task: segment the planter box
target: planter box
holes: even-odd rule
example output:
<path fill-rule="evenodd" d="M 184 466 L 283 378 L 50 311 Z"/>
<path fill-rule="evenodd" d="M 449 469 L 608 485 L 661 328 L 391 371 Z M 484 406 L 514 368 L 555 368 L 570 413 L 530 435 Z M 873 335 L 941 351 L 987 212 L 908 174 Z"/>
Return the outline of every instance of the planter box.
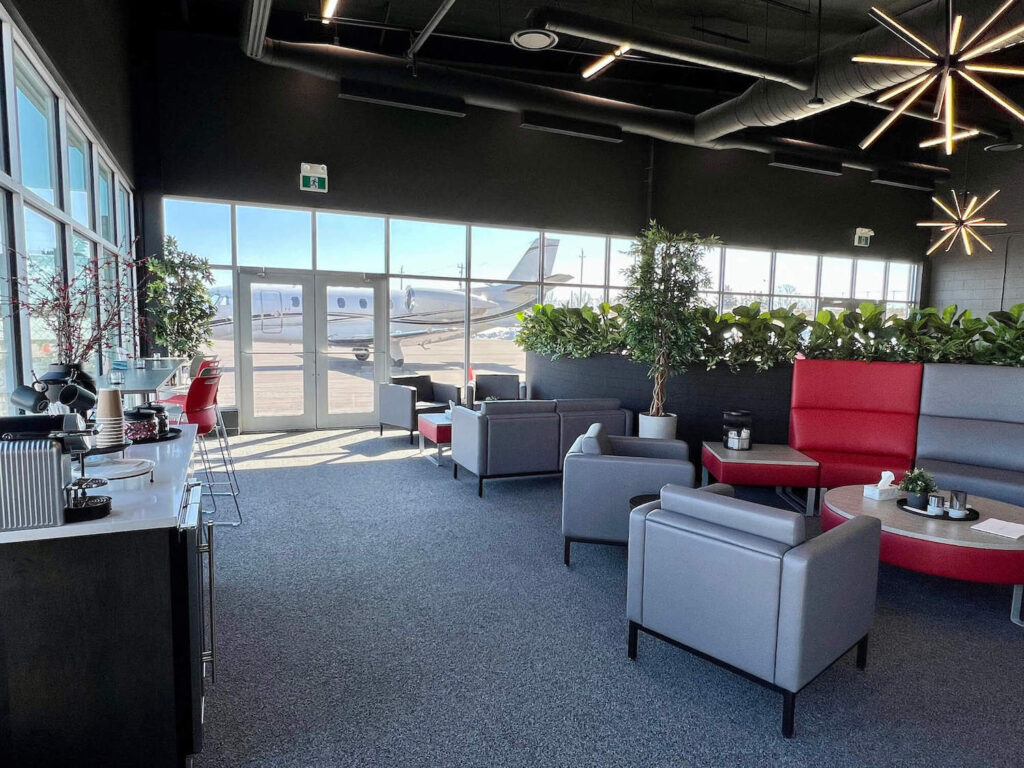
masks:
<path fill-rule="evenodd" d="M 728 409 L 744 409 L 752 412 L 754 442 L 784 444 L 788 442 L 790 405 L 793 369 L 791 365 L 779 366 L 759 374 L 751 364 L 733 374 L 725 365 L 709 371 L 696 367 L 681 375 L 672 378 L 667 382 L 666 411 L 678 414 L 677 438 L 687 441 L 694 466 L 699 466 L 701 441 L 722 439 L 722 411 Z M 526 377 L 531 399 L 545 399 L 590 397 L 614 397 L 620 399 L 623 407 L 638 413 L 649 409 L 652 383 L 647 374 L 647 368 L 621 356 L 607 355 L 580 360 L 566 359 L 553 360 L 532 352 L 526 352 Z"/>

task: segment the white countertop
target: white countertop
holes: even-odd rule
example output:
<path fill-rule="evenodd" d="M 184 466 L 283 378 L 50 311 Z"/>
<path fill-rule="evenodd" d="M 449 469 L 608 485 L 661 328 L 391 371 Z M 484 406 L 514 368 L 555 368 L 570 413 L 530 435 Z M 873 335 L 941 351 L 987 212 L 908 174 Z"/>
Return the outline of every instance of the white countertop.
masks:
<path fill-rule="evenodd" d="M 0 532 L 0 544 L 151 529 L 176 527 L 189 470 L 196 437 L 196 426 L 181 424 L 182 436 L 176 440 L 145 445 L 133 445 L 126 450 L 126 457 L 152 459 L 156 464 L 151 482 L 148 476 L 112 481 L 105 487 L 92 491 L 90 495 L 109 495 L 112 499 L 112 511 L 107 517 L 97 520 L 52 527 Z"/>

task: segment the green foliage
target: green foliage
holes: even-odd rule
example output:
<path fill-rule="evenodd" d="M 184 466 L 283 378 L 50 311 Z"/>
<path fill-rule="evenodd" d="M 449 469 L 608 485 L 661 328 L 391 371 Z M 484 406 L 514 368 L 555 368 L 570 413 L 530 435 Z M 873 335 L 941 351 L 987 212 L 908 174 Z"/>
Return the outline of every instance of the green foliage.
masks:
<path fill-rule="evenodd" d="M 803 351 L 808 358 L 829 359 L 897 361 L 907 359 L 904 347 L 900 340 L 904 329 L 904 320 L 896 315 L 886 315 L 884 305 L 865 302 L 860 304 L 857 310 L 840 312 L 838 316 L 827 309 L 819 312 L 811 326 L 811 330 Z"/>
<path fill-rule="evenodd" d="M 211 322 L 216 312 L 208 287 L 214 280 L 207 260 L 190 253 L 181 251 L 175 238 L 168 236 L 163 241 L 162 253 L 149 259 L 148 264 L 150 275 L 147 287 L 147 299 L 153 322 L 153 338 L 156 343 L 163 345 L 172 356 L 192 357 L 211 342 Z"/>
<path fill-rule="evenodd" d="M 749 305 L 742 305 L 720 315 L 712 309 L 700 308 L 696 311 L 700 324 L 703 358 L 709 370 L 722 363 L 727 364 L 734 373 L 744 364 L 753 364 L 759 372 L 785 362 L 791 362 L 803 348 L 803 336 L 810 324 L 805 315 L 794 311 L 793 306 L 761 312 L 761 302 L 754 302 Z"/>
<path fill-rule="evenodd" d="M 623 348 L 622 336 L 623 328 L 621 305 L 604 302 L 596 308 L 585 306 L 581 308 L 557 307 L 550 304 L 536 304 L 530 312 L 521 312 L 516 315 L 522 324 L 516 342 L 520 347 L 557 359 L 561 357 L 576 358 L 586 358 L 601 354 L 620 353 Z"/>
<path fill-rule="evenodd" d="M 898 487 L 903 490 L 909 493 L 926 494 L 937 491 L 938 487 L 932 474 L 921 468 L 915 468 L 905 474 Z"/>
<path fill-rule="evenodd" d="M 979 330 L 980 341 L 975 349 L 975 361 L 989 364 L 1024 367 L 1024 302 L 1013 306 L 1007 311 L 991 312 L 987 319 L 987 328 Z"/>
<path fill-rule="evenodd" d="M 699 259 L 707 249 L 721 244 L 717 237 L 706 237 L 691 233 L 671 233 L 653 220 L 632 245 L 630 251 L 635 263 L 626 271 L 628 286 L 623 293 L 624 317 L 624 339 L 628 352 L 634 360 L 647 364 L 654 382 L 650 416 L 663 415 L 664 385 L 668 376 L 681 372 L 700 356 L 699 326 L 694 313 L 698 306 L 699 290 L 710 285 L 709 275 Z"/>

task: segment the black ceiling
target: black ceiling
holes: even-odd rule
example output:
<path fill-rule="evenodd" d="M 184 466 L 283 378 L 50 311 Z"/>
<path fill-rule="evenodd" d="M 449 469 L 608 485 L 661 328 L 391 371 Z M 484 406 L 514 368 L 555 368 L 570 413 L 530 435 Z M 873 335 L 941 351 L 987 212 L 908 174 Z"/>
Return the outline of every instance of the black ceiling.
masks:
<path fill-rule="evenodd" d="M 642 54 L 622 62 L 592 82 L 584 82 L 578 73 L 597 55 L 607 53 L 606 46 L 577 38 L 563 37 L 554 51 L 523 52 L 508 44 L 509 34 L 526 26 L 530 10 L 547 5 L 729 46 L 785 63 L 814 55 L 817 43 L 818 0 L 509 0 L 458 0 L 419 53 L 421 60 L 487 70 L 655 107 L 697 113 L 747 89 L 753 78 Z M 442 0 L 339 0 L 336 16 L 349 21 L 328 25 L 319 22 L 324 0 L 274 0 L 268 35 L 278 39 L 339 44 L 398 56 L 405 53 L 414 34 L 431 18 Z M 852 147 L 885 115 L 869 107 L 850 105 L 784 127 L 788 136 Z M 161 11 L 164 25 L 196 32 L 236 36 L 244 0 L 167 0 Z M 923 0 L 823 0 L 822 45 L 824 49 L 876 26 L 867 13 L 876 4 L 895 15 L 922 4 Z M 935 129 L 922 121 L 903 120 L 884 139 L 887 152 L 918 152 L 916 142 Z M 963 108 L 970 111 L 975 105 L 990 123 L 1010 124 L 992 105 L 967 101 Z M 1014 96 L 1014 89 L 1004 80 L 1004 89 Z"/>

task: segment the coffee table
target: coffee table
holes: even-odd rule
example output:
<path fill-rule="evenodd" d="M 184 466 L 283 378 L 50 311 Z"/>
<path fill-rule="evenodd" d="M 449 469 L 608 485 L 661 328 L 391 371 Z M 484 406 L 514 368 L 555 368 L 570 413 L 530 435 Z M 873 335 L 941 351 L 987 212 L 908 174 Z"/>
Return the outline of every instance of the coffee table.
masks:
<path fill-rule="evenodd" d="M 1024 539 L 1012 539 L 974 530 L 971 526 L 990 518 L 1024 524 L 1024 507 L 977 496 L 970 497 L 969 504 L 980 512 L 980 520 L 968 522 L 931 519 L 899 510 L 895 500 L 879 501 L 864 497 L 862 485 L 833 488 L 824 495 L 821 519 L 823 530 L 828 530 L 855 516 L 866 515 L 878 518 L 882 524 L 880 561 L 908 569 L 941 577 L 984 583 L 1014 585 L 1010 619 L 1013 623 L 1024 627 L 1021 611 L 1024 594 Z"/>
<path fill-rule="evenodd" d="M 819 469 L 819 463 L 813 459 L 787 445 L 754 443 L 749 450 L 734 450 L 726 448 L 720 441 L 704 441 L 702 447 L 702 487 L 709 483 L 709 472 L 719 482 L 737 485 L 775 486 L 777 493 L 799 512 L 802 507 L 805 514 L 812 515 L 816 510 Z M 789 490 L 794 487 L 807 488 L 806 503 Z"/>
<path fill-rule="evenodd" d="M 427 454 L 426 458 L 437 466 L 441 467 L 443 456 L 443 446 L 450 446 L 451 442 L 452 423 L 451 418 L 443 413 L 430 413 L 418 415 L 418 421 L 419 443 L 420 453 L 424 453 L 425 445 L 425 437 L 436 444 L 436 455 Z"/>

